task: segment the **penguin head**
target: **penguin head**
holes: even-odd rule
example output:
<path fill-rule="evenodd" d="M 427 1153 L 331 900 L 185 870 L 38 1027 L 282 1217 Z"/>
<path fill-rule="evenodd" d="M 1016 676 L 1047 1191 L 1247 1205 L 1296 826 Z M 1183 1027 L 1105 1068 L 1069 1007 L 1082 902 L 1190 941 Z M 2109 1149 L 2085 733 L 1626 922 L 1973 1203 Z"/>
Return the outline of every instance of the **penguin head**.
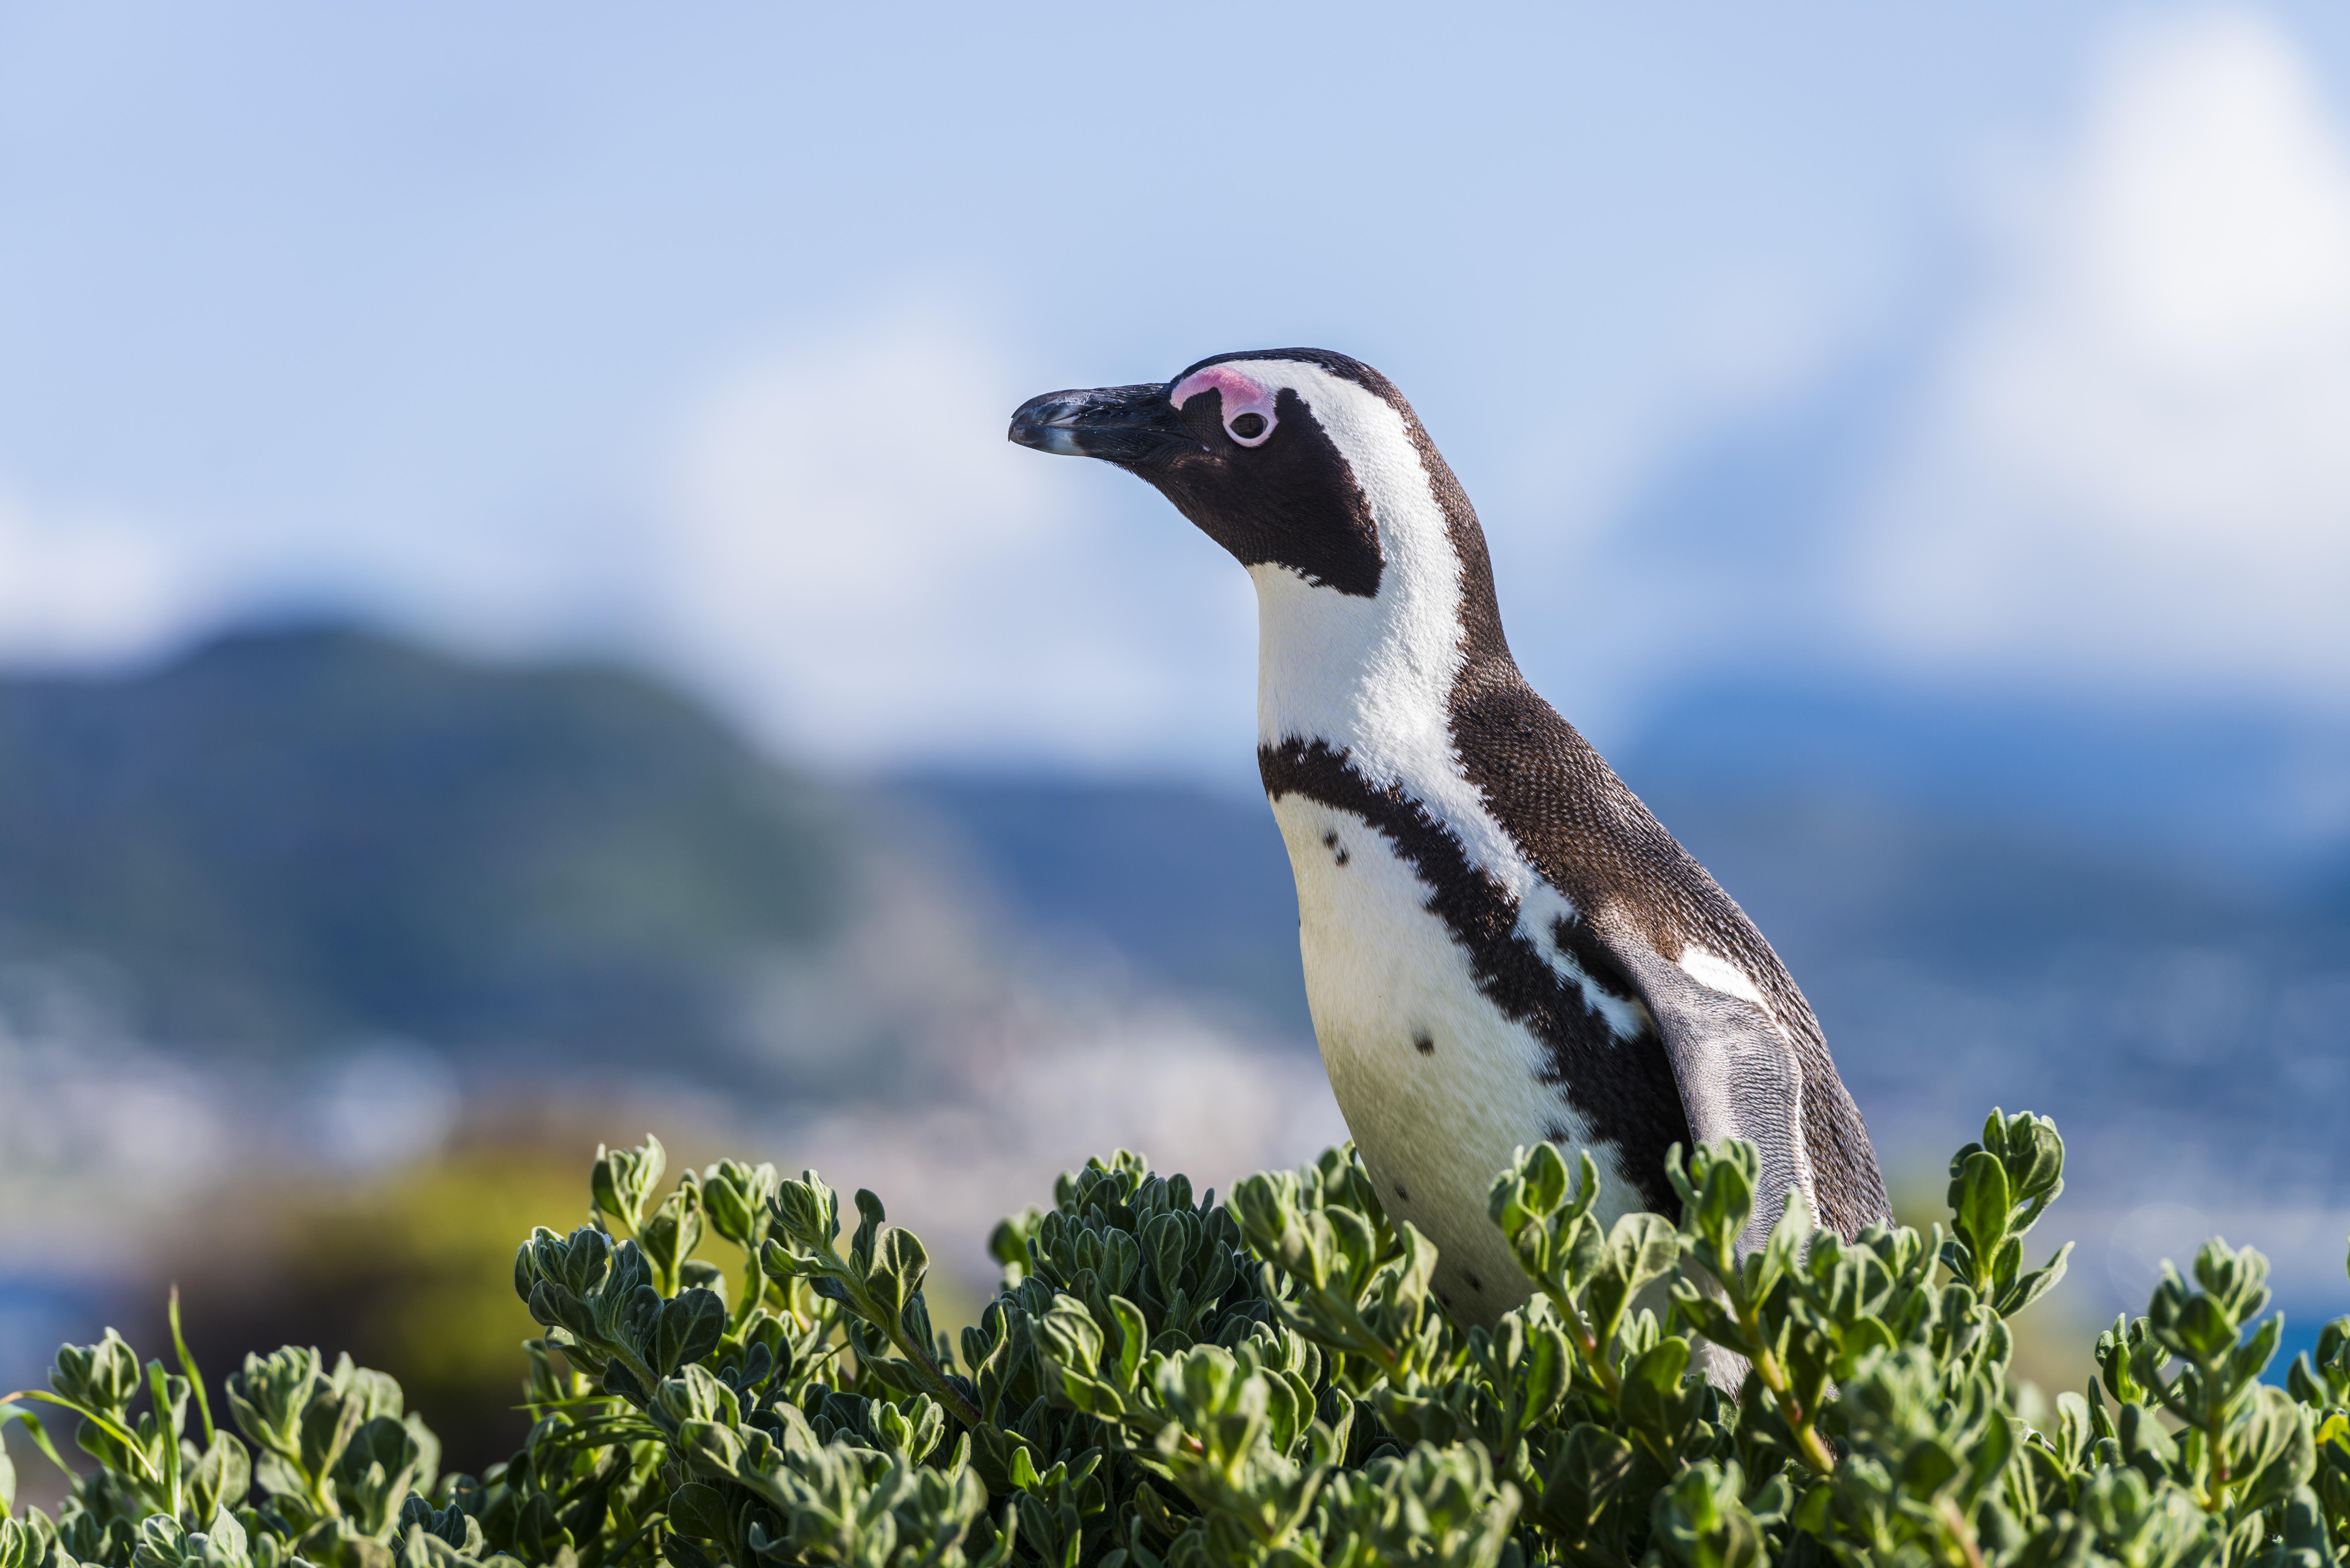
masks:
<path fill-rule="evenodd" d="M 1369 498 L 1373 470 L 1433 474 L 1443 467 L 1399 392 L 1377 370 L 1344 355 L 1307 348 L 1216 355 L 1185 369 L 1169 382 L 1048 393 L 1024 403 L 1013 416 L 1009 440 L 1044 452 L 1098 458 L 1128 470 L 1156 486 L 1192 522 L 1244 565 L 1285 566 L 1314 586 L 1376 598 L 1388 557 Z"/>

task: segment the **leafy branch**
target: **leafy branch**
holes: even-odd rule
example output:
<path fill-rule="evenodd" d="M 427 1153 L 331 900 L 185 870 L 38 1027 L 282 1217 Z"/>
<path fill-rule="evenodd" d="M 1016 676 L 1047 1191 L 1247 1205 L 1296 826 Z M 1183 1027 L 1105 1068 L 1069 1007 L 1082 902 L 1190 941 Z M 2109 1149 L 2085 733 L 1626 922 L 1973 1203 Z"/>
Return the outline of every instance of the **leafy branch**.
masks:
<path fill-rule="evenodd" d="M 1796 1200 L 1749 1247 L 1760 1161 L 1739 1143 L 1675 1151 L 1668 1171 L 1681 1213 L 1599 1216 L 1607 1195 L 1593 1160 L 1523 1148 L 1492 1186 L 1488 1214 L 1524 1274 L 1523 1304 L 1470 1322 L 1434 1295 L 1435 1246 L 1387 1212 L 1351 1149 L 1242 1182 L 1226 1206 L 1125 1151 L 1087 1164 L 990 1239 L 1003 1284 L 954 1351 L 930 1320 L 927 1250 L 863 1191 L 847 1239 L 833 1189 L 732 1160 L 668 1177 L 660 1142 L 596 1154 L 586 1225 L 535 1230 L 515 1253 L 512 1282 L 545 1334 L 525 1343 L 530 1434 L 519 1452 L 480 1476 L 440 1474 L 437 1442 L 388 1376 L 297 1346 L 248 1358 L 225 1382 L 223 1426 L 172 1314 L 173 1366 L 139 1359 L 119 1334 L 60 1349 L 49 1387 L 0 1399 L 0 1416 L 67 1469 L 35 1410 L 67 1414 L 89 1460 L 55 1517 L 15 1507 L 15 1471 L 0 1453 L 0 1568 L 2338 1568 L 2350 1546 L 2350 1317 L 2328 1324 L 2277 1387 L 2263 1384 L 2282 1339 L 2260 1254 L 2213 1241 L 2097 1341 L 2098 1380 L 2043 1409 L 2012 1385 L 2011 1319 L 2062 1279 L 2065 1252 L 2027 1269 L 2022 1242 L 2063 1189 L 2064 1144 L 2045 1119 L 1996 1112 L 1951 1162 L 1948 1226 L 1821 1232 Z M 740 1250 L 739 1272 L 701 1256 L 705 1239 Z"/>

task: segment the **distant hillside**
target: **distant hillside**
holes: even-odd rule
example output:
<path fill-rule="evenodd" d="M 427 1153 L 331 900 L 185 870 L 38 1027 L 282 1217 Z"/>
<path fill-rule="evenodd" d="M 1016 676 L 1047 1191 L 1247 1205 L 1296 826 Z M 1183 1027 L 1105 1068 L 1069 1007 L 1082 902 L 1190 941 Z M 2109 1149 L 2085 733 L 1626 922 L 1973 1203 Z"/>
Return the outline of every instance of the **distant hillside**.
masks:
<path fill-rule="evenodd" d="M 2035 695 L 1948 692 L 1889 686 L 1720 682 L 1690 688 L 1653 707 L 1634 742 L 1613 760 L 1638 790 L 1690 796 L 1882 800 L 1951 820 L 1970 820 L 2053 843 L 2064 841 L 2178 874 L 2262 888 L 2289 900 L 2323 899 L 2340 889 L 2334 874 L 2350 857 L 2350 722 L 2218 701 L 2170 707 L 2112 705 Z"/>
<path fill-rule="evenodd" d="M 701 710 L 640 678 L 592 667 L 508 669 L 463 661 L 355 630 L 309 629 L 234 634 L 134 679 L 0 679 L 0 956 L 97 965 L 125 979 L 135 1028 L 168 1044 L 282 1051 L 390 1032 L 452 1048 L 522 1044 L 592 1057 L 656 1043 L 671 1052 L 708 1049 L 723 1028 L 723 971 L 743 954 L 812 942 L 839 921 L 846 892 L 838 803 L 761 758 Z"/>
<path fill-rule="evenodd" d="M 1259 1025 L 1305 1042 L 1312 1037 L 1297 950 L 1295 897 L 1285 848 L 1262 796 L 1228 796 L 1177 783 L 937 774 L 895 780 L 889 794 L 916 804 L 952 831 L 1001 898 L 1042 933 L 1078 949 L 1104 949 L 1199 1002 L 1246 1013 Z"/>
<path fill-rule="evenodd" d="M 1263 802 L 1164 782 L 934 774 L 836 793 L 777 768 L 692 704 L 639 678 L 594 667 L 488 667 L 348 630 L 231 636 L 154 673 L 104 680 L 0 680 L 0 1005 L 13 960 L 120 975 L 136 1031 L 150 1041 L 222 1052 L 331 1049 L 391 1033 L 472 1060 L 500 1053 L 570 1064 L 634 1062 L 710 1081 L 744 1075 L 806 1105 L 901 1094 L 1044 1027 L 1019 988 L 1123 965 L 1140 998 L 1170 997 L 1246 1034 L 1310 1048 L 1286 857 Z M 1628 780 L 1757 919 L 1812 998 L 1863 1110 L 1895 1138 L 1945 1148 L 1992 1102 L 2057 1114 L 2109 1179 L 2182 1200 L 2210 1184 L 2335 1202 L 2350 1196 L 2350 1148 L 2334 1124 L 2350 1093 L 2350 922 L 2322 808 L 2334 753 L 2248 722 L 2145 721 L 1937 701 L 1728 691 L 1684 698 L 1616 760 Z"/>

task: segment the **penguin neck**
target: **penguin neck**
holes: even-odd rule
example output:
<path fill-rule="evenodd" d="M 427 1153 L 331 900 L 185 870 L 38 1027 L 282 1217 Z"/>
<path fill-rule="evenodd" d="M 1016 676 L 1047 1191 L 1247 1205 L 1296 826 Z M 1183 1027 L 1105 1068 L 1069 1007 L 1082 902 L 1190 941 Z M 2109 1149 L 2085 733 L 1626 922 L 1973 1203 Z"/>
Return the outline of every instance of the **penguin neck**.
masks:
<path fill-rule="evenodd" d="M 1373 792 L 1401 792 L 1458 838 L 1472 864 L 1495 870 L 1515 887 L 1524 860 L 1494 817 L 1458 753 L 1452 719 L 1462 681 L 1518 680 L 1501 629 L 1489 557 L 1473 510 L 1448 466 L 1407 409 L 1387 400 L 1324 389 L 1314 415 L 1329 434 L 1377 529 L 1380 561 L 1374 593 L 1349 593 L 1315 582 L 1295 567 L 1270 560 L 1249 565 L 1260 610 L 1259 743 L 1270 784 L 1277 754 L 1297 747 L 1326 746 Z"/>
<path fill-rule="evenodd" d="M 1250 567 L 1259 602 L 1260 659 L 1258 711 L 1260 748 L 1318 742 L 1346 754 L 1354 769 L 1378 789 L 1396 785 L 1434 806 L 1460 794 L 1468 785 L 1456 752 L 1451 724 L 1454 691 L 1472 665 L 1510 664 L 1505 645 L 1469 633 L 1472 626 L 1499 625 L 1482 559 L 1467 564 L 1441 528 L 1413 531 L 1402 538 L 1385 529 L 1386 557 L 1377 594 L 1365 597 L 1314 584 L 1292 568 L 1269 563 Z"/>

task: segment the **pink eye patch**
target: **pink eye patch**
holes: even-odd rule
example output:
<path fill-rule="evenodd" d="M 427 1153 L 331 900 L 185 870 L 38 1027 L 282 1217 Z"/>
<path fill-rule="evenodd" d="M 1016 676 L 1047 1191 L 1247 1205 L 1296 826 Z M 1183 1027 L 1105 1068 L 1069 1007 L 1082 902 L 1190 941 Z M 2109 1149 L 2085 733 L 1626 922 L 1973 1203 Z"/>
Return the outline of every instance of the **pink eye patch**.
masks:
<path fill-rule="evenodd" d="M 1228 436 L 1240 445 L 1255 447 L 1269 439 L 1275 422 L 1274 406 L 1279 389 L 1266 387 L 1232 366 L 1212 366 L 1185 378 L 1170 392 L 1170 402 L 1180 410 L 1191 397 L 1212 389 L 1222 393 L 1223 424 Z M 1263 425 L 1253 436 L 1243 436 L 1232 430 L 1233 422 L 1243 413 L 1254 413 L 1262 418 Z"/>

